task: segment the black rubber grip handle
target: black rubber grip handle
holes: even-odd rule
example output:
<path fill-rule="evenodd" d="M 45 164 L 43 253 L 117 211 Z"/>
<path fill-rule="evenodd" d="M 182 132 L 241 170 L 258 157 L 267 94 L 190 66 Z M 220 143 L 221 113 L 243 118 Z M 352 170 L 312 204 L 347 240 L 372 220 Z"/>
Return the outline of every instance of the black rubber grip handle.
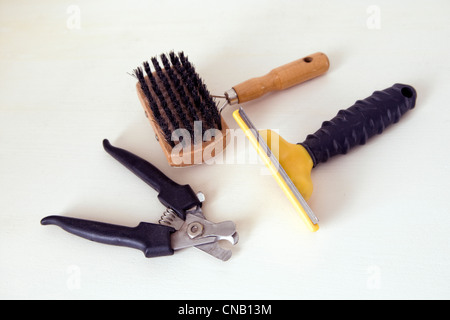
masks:
<path fill-rule="evenodd" d="M 340 110 L 337 115 L 329 121 L 323 122 L 322 127 L 313 134 L 308 135 L 305 141 L 300 143 L 309 153 L 315 166 L 322 162 L 326 162 L 331 157 L 338 154 L 345 154 L 353 147 L 359 145 L 363 145 L 368 139 L 377 134 L 381 134 L 388 126 L 399 121 L 400 117 L 415 106 L 416 98 L 416 92 L 414 88 L 408 85 L 400 84 L 396 84 L 391 87 L 381 91 L 376 91 L 369 97 L 363 100 L 359 100 L 352 106 L 345 110 Z"/>
<path fill-rule="evenodd" d="M 174 251 L 171 246 L 171 233 L 175 232 L 175 229 L 167 226 L 142 222 L 136 227 L 128 227 L 87 220 L 79 219 L 70 217 L 56 216 L 49 216 L 41 220 L 41 225 L 57 225 L 68 232 L 92 241 L 112 245 L 129 247 L 141 250 L 147 258 L 161 256 L 172 255 Z"/>
<path fill-rule="evenodd" d="M 201 203 L 192 189 L 189 185 L 180 185 L 175 182 L 162 173 L 160 170 L 147 161 L 126 150 L 112 146 L 106 138 L 103 142 L 104 149 L 114 158 L 121 163 L 136 175 L 158 192 L 158 198 L 163 205 L 174 210 L 178 216 L 184 220 L 185 218 L 186 210 L 190 209 L 196 206 L 201 206 Z"/>

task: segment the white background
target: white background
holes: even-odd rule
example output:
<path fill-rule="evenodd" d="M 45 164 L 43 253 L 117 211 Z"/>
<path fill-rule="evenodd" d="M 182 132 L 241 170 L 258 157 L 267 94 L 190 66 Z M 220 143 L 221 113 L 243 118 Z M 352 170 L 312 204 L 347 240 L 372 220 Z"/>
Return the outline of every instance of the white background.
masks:
<path fill-rule="evenodd" d="M 449 123 L 450 49 L 450 1 L 244 1 L 48 1 L 0 1 L 0 298 L 25 299 L 411 299 L 450 299 Z M 309 232 L 263 164 L 253 162 L 249 146 L 239 148 L 225 163 L 180 169 L 169 168 L 136 96 L 134 79 L 127 74 L 150 57 L 171 51 L 185 51 L 212 92 L 218 94 L 251 77 L 263 75 L 272 68 L 321 50 L 328 55 L 332 66 L 326 75 L 291 89 L 245 104 L 246 111 L 257 127 L 276 129 L 289 142 L 300 142 L 341 109 L 397 82 L 413 85 L 418 93 L 417 105 L 400 122 L 366 144 L 313 169 L 314 192 L 309 203 L 320 220 L 321 229 L 316 233 Z M 212 221 L 234 220 L 241 236 L 230 261 L 224 263 L 194 248 L 177 251 L 173 256 L 146 259 L 140 251 L 94 243 L 69 234 L 57 227 L 40 225 L 41 218 L 54 213 L 135 227 L 141 221 L 156 222 L 164 209 L 153 190 L 104 152 L 101 143 L 104 138 L 149 160 L 171 178 L 206 193 L 205 214 Z M 231 128 L 238 128 L 231 115 L 233 106 L 222 114 Z M 249 160 L 242 163 L 238 158 L 250 153 Z"/>

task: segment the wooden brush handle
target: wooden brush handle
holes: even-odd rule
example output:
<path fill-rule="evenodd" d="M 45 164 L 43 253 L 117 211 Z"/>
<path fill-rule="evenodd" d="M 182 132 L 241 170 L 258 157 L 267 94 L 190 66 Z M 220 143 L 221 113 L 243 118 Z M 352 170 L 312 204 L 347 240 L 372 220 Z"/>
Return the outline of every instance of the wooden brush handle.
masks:
<path fill-rule="evenodd" d="M 300 59 L 274 69 L 264 76 L 250 79 L 233 87 L 238 99 L 238 103 L 241 103 L 253 100 L 260 97 L 269 92 L 274 91 L 283 90 L 306 81 L 323 74 L 329 69 L 329 61 L 326 55 L 319 52 Z"/>

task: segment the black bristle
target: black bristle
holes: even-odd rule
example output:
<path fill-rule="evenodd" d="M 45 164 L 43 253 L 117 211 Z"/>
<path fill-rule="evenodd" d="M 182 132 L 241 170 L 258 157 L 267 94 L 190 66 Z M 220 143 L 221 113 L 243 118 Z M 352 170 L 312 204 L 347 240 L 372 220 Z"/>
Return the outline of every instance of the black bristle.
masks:
<path fill-rule="evenodd" d="M 168 118 L 170 122 L 174 127 L 174 129 L 177 129 L 181 127 L 173 111 L 169 107 L 169 102 L 171 101 L 167 101 L 167 97 L 163 95 L 160 95 L 159 98 L 162 105 L 163 112 L 165 113 Z M 164 90 L 170 98 L 170 94 L 169 90 L 171 90 L 169 81 L 168 80 L 165 76 L 156 58 L 154 57 L 152 58 L 151 59 L 152 63 L 156 71 L 156 73 L 159 79 L 162 84 L 162 88 L 158 88 L 161 90 Z"/>
<path fill-rule="evenodd" d="M 172 50 L 169 55 L 172 66 L 170 69 L 170 73 L 177 81 L 173 80 L 177 88 L 177 91 L 182 101 L 183 106 L 186 107 L 187 111 L 193 122 L 196 121 L 200 121 L 201 118 L 199 116 L 186 92 L 184 84 L 187 80 L 185 73 L 183 70 L 179 60 Z"/>
<path fill-rule="evenodd" d="M 193 132 L 193 128 L 190 121 L 187 116 L 186 111 L 188 110 L 183 109 L 181 104 L 172 88 L 173 85 L 175 90 L 180 96 L 185 93 L 184 91 L 179 80 L 176 76 L 171 68 L 168 60 L 166 56 L 162 53 L 161 58 L 163 63 L 165 71 L 169 77 L 169 79 L 161 72 L 162 81 L 164 85 L 164 87 L 167 91 L 172 104 L 175 110 L 185 129 L 189 130 L 189 134 Z M 194 138 L 192 134 L 191 134 L 191 138 Z"/>
<path fill-rule="evenodd" d="M 185 82 L 192 94 L 197 110 L 202 114 L 205 130 L 210 129 L 217 129 L 221 130 L 221 118 L 215 103 L 208 90 L 193 66 L 189 61 L 187 57 L 185 57 L 183 53 L 180 53 L 180 59 L 183 66 L 185 70 Z"/>
<path fill-rule="evenodd" d="M 165 120 L 161 115 L 158 107 L 153 97 L 145 80 L 144 75 L 142 70 L 139 66 L 134 73 L 138 79 L 140 84 L 141 89 L 143 90 L 144 94 L 148 101 L 154 117 L 162 131 L 165 139 L 170 143 L 173 148 L 174 144 L 170 139 L 171 135 L 168 124 Z"/>
<path fill-rule="evenodd" d="M 162 69 L 156 57 L 150 59 L 155 71 L 152 72 L 149 62 L 144 62 L 143 67 L 150 83 L 150 87 L 145 80 L 143 71 L 140 66 L 135 70 L 135 74 L 139 81 L 141 88 L 149 103 L 154 117 L 161 129 L 167 142 L 173 147 L 174 143 L 171 140 L 171 132 L 182 127 L 190 132 L 191 138 L 199 134 L 194 132 L 195 128 L 194 121 L 202 121 L 203 132 L 208 129 L 222 129 L 221 122 L 221 116 L 217 109 L 215 102 L 203 81 L 196 72 L 194 67 L 182 51 L 177 54 L 172 51 L 167 55 L 163 54 L 160 57 L 164 69 Z"/>

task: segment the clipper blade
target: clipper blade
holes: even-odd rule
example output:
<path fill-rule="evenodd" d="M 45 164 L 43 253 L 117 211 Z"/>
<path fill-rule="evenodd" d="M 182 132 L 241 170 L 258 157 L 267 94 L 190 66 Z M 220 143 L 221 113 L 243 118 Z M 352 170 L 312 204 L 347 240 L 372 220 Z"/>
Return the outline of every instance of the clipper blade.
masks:
<path fill-rule="evenodd" d="M 299 191 L 298 187 L 294 183 L 280 163 L 274 152 L 272 152 L 266 142 L 252 123 L 242 107 L 233 112 L 233 116 L 236 121 L 257 151 L 259 155 L 272 174 L 275 179 L 297 211 L 311 232 L 316 232 L 319 228 L 318 219 L 308 205 L 306 201 Z"/>

